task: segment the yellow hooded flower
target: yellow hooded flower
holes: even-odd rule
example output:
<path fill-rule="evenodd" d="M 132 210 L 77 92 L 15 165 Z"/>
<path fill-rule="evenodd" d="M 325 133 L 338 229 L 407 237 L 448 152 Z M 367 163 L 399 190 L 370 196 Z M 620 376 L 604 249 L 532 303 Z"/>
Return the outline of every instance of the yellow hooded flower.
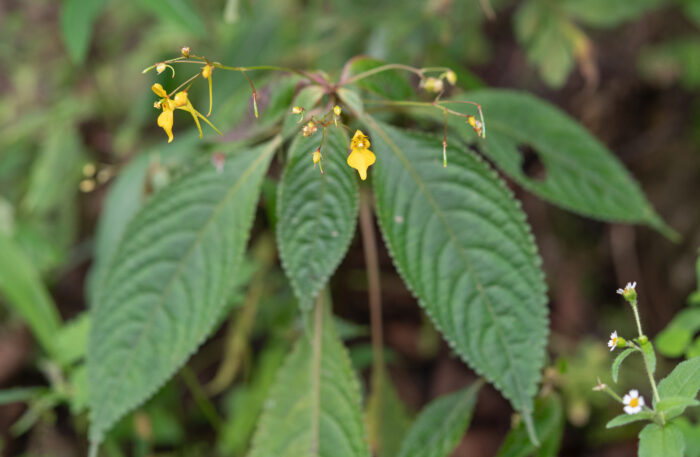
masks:
<path fill-rule="evenodd" d="M 200 139 L 202 136 L 202 132 L 199 118 L 201 118 L 219 134 L 222 134 L 213 124 L 194 108 L 188 98 L 187 91 L 183 91 L 179 92 L 171 99 L 161 85 L 157 83 L 152 86 L 152 91 L 162 98 L 153 105 L 157 108 L 162 108 L 163 112 L 158 116 L 157 124 L 165 131 L 168 136 L 168 143 L 172 142 L 173 138 L 172 130 L 174 119 L 174 109 L 180 109 L 189 112 L 192 116 L 199 131 Z"/>
<path fill-rule="evenodd" d="M 368 137 L 361 131 L 357 130 L 351 141 L 351 152 L 347 159 L 347 162 L 349 166 L 357 170 L 362 180 L 365 180 L 367 176 L 367 168 L 375 163 L 376 157 L 374 153 L 369 150 L 370 144 Z"/>
<path fill-rule="evenodd" d="M 159 116 L 156 123 L 165 131 L 168 136 L 168 143 L 172 142 L 173 138 L 172 130 L 174 117 L 173 112 L 175 108 L 175 105 L 169 97 L 167 93 L 160 83 L 155 83 L 152 87 L 153 92 L 162 99 L 153 105 L 157 108 L 162 108 L 163 112 Z"/>

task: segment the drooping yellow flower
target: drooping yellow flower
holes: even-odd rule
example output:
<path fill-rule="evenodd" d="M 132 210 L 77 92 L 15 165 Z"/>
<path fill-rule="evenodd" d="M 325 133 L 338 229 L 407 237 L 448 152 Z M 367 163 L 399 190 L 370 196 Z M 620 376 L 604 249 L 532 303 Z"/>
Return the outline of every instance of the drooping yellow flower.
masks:
<path fill-rule="evenodd" d="M 189 99 L 186 91 L 177 92 L 172 100 L 160 84 L 157 83 L 152 86 L 152 91 L 162 99 L 153 105 L 157 108 L 162 108 L 163 112 L 159 116 L 157 122 L 160 127 L 163 128 L 168 136 L 168 143 L 172 142 L 173 138 L 172 130 L 174 119 L 174 109 L 180 109 L 189 112 L 192 116 L 199 131 L 200 139 L 202 136 L 202 131 L 199 118 L 203 119 L 206 123 L 212 127 L 217 133 L 221 134 L 221 132 L 207 119 L 199 112 L 195 109 Z"/>
<path fill-rule="evenodd" d="M 375 163 L 376 157 L 374 153 L 369 150 L 370 142 L 367 136 L 361 131 L 357 129 L 351 141 L 351 152 L 347 159 L 347 162 L 349 166 L 357 170 L 362 180 L 366 180 L 368 167 Z"/>
<path fill-rule="evenodd" d="M 165 131 L 168 136 L 168 143 L 172 142 L 173 138 L 172 130 L 174 117 L 173 112 L 175 108 L 175 105 L 160 83 L 155 83 L 152 87 L 153 92 L 162 99 L 153 105 L 157 108 L 162 108 L 162 112 L 157 119 L 157 125 L 161 127 Z"/>

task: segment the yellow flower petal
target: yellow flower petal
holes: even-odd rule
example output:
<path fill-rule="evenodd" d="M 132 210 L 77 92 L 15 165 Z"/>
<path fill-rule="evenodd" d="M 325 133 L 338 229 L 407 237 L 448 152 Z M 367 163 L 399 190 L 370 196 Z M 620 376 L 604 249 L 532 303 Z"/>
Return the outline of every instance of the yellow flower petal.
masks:
<path fill-rule="evenodd" d="M 165 98 L 167 98 L 167 93 L 164 89 L 161 84 L 157 83 L 156 83 L 152 85 L 152 89 L 154 93 L 160 97 Z"/>
<path fill-rule="evenodd" d="M 177 93 L 174 98 L 174 103 L 175 107 L 181 107 L 186 105 L 189 103 L 188 96 L 186 91 L 182 91 Z"/>
<path fill-rule="evenodd" d="M 173 111 L 170 109 L 164 109 L 162 113 L 159 116 L 157 120 L 157 124 L 165 131 L 168 136 L 168 143 L 172 142 L 173 138 L 172 130 L 173 124 Z"/>
<path fill-rule="evenodd" d="M 362 180 L 366 180 L 368 167 L 375 163 L 376 157 L 373 152 L 365 148 L 361 149 L 353 149 L 351 153 L 347 158 L 347 162 L 350 167 L 357 170 Z"/>
<path fill-rule="evenodd" d="M 369 148 L 371 144 L 367 136 L 361 131 L 357 130 L 354 135 L 351 141 L 351 150 L 360 149 L 365 149 Z"/>

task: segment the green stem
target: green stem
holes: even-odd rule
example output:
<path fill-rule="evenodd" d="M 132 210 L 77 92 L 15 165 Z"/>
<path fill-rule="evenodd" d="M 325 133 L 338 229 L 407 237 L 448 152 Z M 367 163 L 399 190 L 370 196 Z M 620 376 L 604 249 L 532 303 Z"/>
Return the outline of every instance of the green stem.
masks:
<path fill-rule="evenodd" d="M 635 301 L 634 303 L 630 303 L 631 306 L 633 310 L 633 312 L 635 319 L 640 339 L 644 336 L 641 325 L 641 322 L 637 306 L 637 302 Z"/>
<path fill-rule="evenodd" d="M 199 382 L 196 376 L 189 366 L 185 365 L 182 369 L 180 373 L 185 383 L 192 394 L 197 404 L 205 417 L 210 424 L 216 431 L 220 430 L 224 421 L 219 415 L 215 407 L 206 394 L 203 388 Z"/>
<path fill-rule="evenodd" d="M 418 69 L 407 65 L 397 64 L 387 64 L 366 71 L 358 74 L 338 84 L 342 86 L 353 83 L 375 74 L 394 69 L 403 70 L 411 72 L 418 75 L 419 77 L 423 78 L 423 70 Z"/>

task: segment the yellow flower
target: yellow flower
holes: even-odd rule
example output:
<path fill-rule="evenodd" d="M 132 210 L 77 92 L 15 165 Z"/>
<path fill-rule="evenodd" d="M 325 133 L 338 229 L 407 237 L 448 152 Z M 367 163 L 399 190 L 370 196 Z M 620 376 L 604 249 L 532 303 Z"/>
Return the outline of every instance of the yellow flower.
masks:
<path fill-rule="evenodd" d="M 173 112 L 175 107 L 173 102 L 170 99 L 167 93 L 164 89 L 161 84 L 157 83 L 152 86 L 152 91 L 162 99 L 153 106 L 159 105 L 159 106 L 163 111 L 159 116 L 157 120 L 157 125 L 161 127 L 165 131 L 168 136 L 168 143 L 172 142 L 173 138 L 172 130 L 174 117 Z"/>
<path fill-rule="evenodd" d="M 162 108 L 163 112 L 158 116 L 157 124 L 165 131 L 168 136 L 168 143 L 172 142 L 173 138 L 172 130 L 174 119 L 174 109 L 180 109 L 189 112 L 192 116 L 198 129 L 201 139 L 202 135 L 201 126 L 198 119 L 201 118 L 214 129 L 217 133 L 222 134 L 213 124 L 194 108 L 188 98 L 186 91 L 177 92 L 172 100 L 160 83 L 156 83 L 152 87 L 153 92 L 157 95 L 162 98 L 153 105 L 157 108 Z"/>
<path fill-rule="evenodd" d="M 367 176 L 367 168 L 375 163 L 376 157 L 374 153 L 369 150 L 370 142 L 367 136 L 362 131 L 357 130 L 351 141 L 351 152 L 347 159 L 347 162 L 349 166 L 357 170 L 362 180 L 365 180 Z"/>
<path fill-rule="evenodd" d="M 314 168 L 316 164 L 319 164 L 319 169 L 320 167 L 321 174 L 323 174 L 323 170 L 321 161 L 322 159 L 321 148 L 319 147 L 313 152 L 312 157 Z"/>

